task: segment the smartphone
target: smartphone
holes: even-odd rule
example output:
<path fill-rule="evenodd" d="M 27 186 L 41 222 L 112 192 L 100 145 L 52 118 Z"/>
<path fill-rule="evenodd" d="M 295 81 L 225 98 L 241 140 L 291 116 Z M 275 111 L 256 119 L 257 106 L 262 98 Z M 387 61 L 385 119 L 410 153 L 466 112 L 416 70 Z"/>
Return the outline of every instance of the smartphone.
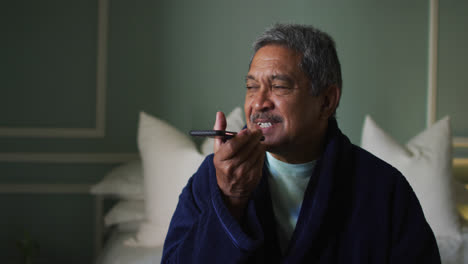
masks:
<path fill-rule="evenodd" d="M 192 130 L 188 133 L 192 136 L 203 137 L 207 137 L 220 138 L 224 141 L 228 140 L 234 137 L 237 133 L 235 132 L 220 130 Z M 262 136 L 260 140 L 260 141 L 264 141 L 266 137 Z"/>
<path fill-rule="evenodd" d="M 219 130 L 192 130 L 188 133 L 192 136 L 203 137 L 219 137 L 223 139 L 224 141 L 232 138 L 238 133 L 234 132 Z"/>

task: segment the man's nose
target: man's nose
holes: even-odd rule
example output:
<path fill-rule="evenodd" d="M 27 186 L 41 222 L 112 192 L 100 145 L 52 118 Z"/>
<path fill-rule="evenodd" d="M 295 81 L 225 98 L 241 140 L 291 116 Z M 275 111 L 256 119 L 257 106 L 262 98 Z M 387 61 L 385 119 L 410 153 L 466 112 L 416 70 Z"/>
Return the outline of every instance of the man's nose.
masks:
<path fill-rule="evenodd" d="M 274 105 L 271 99 L 271 91 L 272 90 L 267 87 L 261 87 L 261 88 L 257 93 L 254 100 L 254 106 L 255 110 L 259 111 L 263 111 L 272 109 Z"/>

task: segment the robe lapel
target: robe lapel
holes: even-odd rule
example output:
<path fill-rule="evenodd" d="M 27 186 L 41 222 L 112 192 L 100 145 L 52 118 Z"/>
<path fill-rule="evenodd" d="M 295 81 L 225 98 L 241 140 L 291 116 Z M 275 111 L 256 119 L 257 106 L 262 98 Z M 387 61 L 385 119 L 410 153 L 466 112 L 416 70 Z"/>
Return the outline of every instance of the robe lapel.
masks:
<path fill-rule="evenodd" d="M 346 195 L 336 195 L 337 192 L 346 191 L 336 186 L 344 186 L 338 182 L 347 177 L 340 177 L 348 169 L 348 163 L 345 157 L 350 154 L 350 144 L 346 137 L 342 135 L 338 128 L 335 120 L 329 121 L 329 129 L 327 135 L 327 143 L 324 153 L 318 161 L 315 169 L 307 187 L 296 227 L 291 238 L 286 254 L 284 263 L 299 263 L 306 259 L 313 263 L 317 263 L 324 258 L 324 254 L 332 255 L 324 259 L 331 260 L 335 254 L 329 251 L 337 247 L 332 246 L 337 240 L 338 230 L 341 228 L 333 224 L 338 220 L 344 220 L 336 218 L 342 217 L 340 212 L 336 207 L 343 201 L 337 201 L 335 197 L 350 197 Z"/>
<path fill-rule="evenodd" d="M 259 221 L 263 229 L 264 237 L 264 244 L 262 249 L 258 256 L 257 260 L 253 263 L 278 263 L 282 258 L 277 236 L 276 227 L 277 224 L 275 219 L 270 193 L 268 186 L 268 179 L 269 173 L 266 165 L 264 165 L 262 175 L 262 179 L 254 192 L 253 197 Z"/>

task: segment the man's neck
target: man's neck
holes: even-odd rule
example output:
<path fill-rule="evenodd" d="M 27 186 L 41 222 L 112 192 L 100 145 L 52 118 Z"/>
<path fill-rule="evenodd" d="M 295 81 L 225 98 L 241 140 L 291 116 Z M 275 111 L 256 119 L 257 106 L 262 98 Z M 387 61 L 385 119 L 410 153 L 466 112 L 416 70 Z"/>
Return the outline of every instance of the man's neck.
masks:
<path fill-rule="evenodd" d="M 299 153 L 286 153 L 270 152 L 272 156 L 276 159 L 286 163 L 293 164 L 301 164 L 309 162 L 318 159 L 318 158 L 322 152 L 323 151 L 308 151 L 304 150 L 303 152 Z"/>
<path fill-rule="evenodd" d="M 315 139 L 307 144 L 301 144 L 298 146 L 292 146 L 286 150 L 268 150 L 274 158 L 286 163 L 295 164 L 300 164 L 305 163 L 316 160 L 320 157 L 324 150 L 326 142 L 326 137 L 328 125 Z"/>

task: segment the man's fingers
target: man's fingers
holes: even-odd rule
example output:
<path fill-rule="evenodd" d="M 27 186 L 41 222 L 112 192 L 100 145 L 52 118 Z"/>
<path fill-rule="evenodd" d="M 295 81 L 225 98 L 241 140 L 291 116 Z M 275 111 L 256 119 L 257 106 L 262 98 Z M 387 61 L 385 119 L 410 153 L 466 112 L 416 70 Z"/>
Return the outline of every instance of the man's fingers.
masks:
<path fill-rule="evenodd" d="M 220 111 L 218 111 L 216 115 L 216 120 L 213 129 L 216 130 L 225 130 L 227 125 L 226 119 L 224 113 Z M 222 143 L 222 139 L 216 137 L 214 140 L 214 153 L 216 153 Z"/>
<path fill-rule="evenodd" d="M 250 154 L 248 159 L 247 159 L 243 162 L 244 170 L 247 171 L 253 170 L 254 167 L 257 166 L 263 167 L 263 163 L 265 154 L 265 148 L 263 145 L 258 145 L 255 149 L 254 148 Z"/>
<path fill-rule="evenodd" d="M 230 158 L 234 158 L 239 164 L 251 158 L 250 156 L 255 150 L 256 149 L 261 148 L 260 139 L 262 135 L 263 134 L 259 131 L 248 131 L 249 135 L 245 137 L 246 139 L 245 143 L 244 144 L 240 146 L 236 145 L 237 149 L 234 149 L 235 153 L 233 153 L 231 157 L 227 157 Z"/>
<path fill-rule="evenodd" d="M 250 154 L 250 158 L 245 161 L 237 165 L 232 172 L 233 178 L 237 184 L 231 185 L 230 193 L 235 196 L 249 196 L 252 191 L 256 187 L 262 176 L 262 169 L 264 160 L 265 152 L 264 146 L 259 144 Z"/>
<path fill-rule="evenodd" d="M 225 130 L 227 125 L 225 116 L 223 112 L 219 111 L 216 114 L 216 121 L 214 127 L 215 130 Z"/>
<path fill-rule="evenodd" d="M 222 150 L 218 154 L 220 160 L 228 160 L 234 158 L 237 160 L 243 160 L 245 155 L 248 154 L 255 145 L 259 144 L 261 136 L 261 131 L 252 131 L 245 129 L 242 130 L 233 138 L 224 143 Z"/>

